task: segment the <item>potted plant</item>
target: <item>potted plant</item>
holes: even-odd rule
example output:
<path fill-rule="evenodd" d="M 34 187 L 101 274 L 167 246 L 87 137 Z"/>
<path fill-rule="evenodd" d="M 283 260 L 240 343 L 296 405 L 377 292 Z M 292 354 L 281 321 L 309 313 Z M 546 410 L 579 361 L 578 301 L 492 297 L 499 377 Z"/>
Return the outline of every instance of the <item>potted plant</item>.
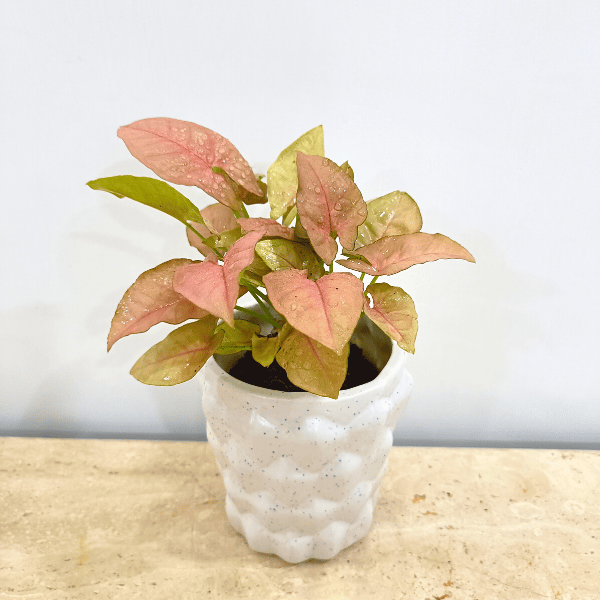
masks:
<path fill-rule="evenodd" d="M 203 368 L 204 381 L 203 404 L 207 420 L 207 433 L 225 481 L 227 513 L 235 529 L 244 534 L 252 548 L 296 562 L 310 558 L 329 558 L 368 533 L 379 484 L 385 472 L 395 424 L 408 399 L 412 380 L 404 368 L 405 353 L 414 351 L 418 320 L 412 299 L 403 289 L 376 280 L 427 261 L 454 258 L 475 262 L 468 250 L 444 235 L 421 233 L 422 219 L 418 206 L 408 194 L 396 191 L 365 203 L 348 162 L 339 165 L 324 156 L 323 127 L 313 128 L 281 152 L 264 177 L 255 173 L 231 142 L 211 130 L 189 122 L 153 117 L 120 128 L 118 134 L 133 155 L 162 179 L 124 175 L 89 181 L 89 187 L 132 199 L 169 214 L 185 225 L 190 245 L 200 250 L 203 260 L 172 259 L 142 274 L 123 296 L 111 324 L 107 348 L 126 335 L 143 332 L 159 322 L 181 325 L 137 360 L 130 373 L 143 384 L 172 385 L 187 381 Z M 168 183 L 197 186 L 217 201 L 201 210 Z M 270 218 L 250 218 L 246 205 L 270 203 Z M 253 296 L 254 307 L 242 306 L 237 300 L 246 294 Z M 336 263 L 349 270 L 333 270 Z"/>

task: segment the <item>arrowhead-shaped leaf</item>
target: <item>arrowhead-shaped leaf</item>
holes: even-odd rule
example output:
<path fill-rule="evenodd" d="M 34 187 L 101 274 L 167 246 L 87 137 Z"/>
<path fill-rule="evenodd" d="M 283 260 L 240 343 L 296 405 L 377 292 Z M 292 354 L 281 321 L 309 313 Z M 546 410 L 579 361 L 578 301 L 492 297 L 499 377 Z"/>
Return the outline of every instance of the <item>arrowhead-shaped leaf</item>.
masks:
<path fill-rule="evenodd" d="M 234 328 L 226 323 L 222 323 L 217 327 L 215 332 L 222 330 L 224 331 L 224 336 L 215 354 L 233 354 L 245 350 L 250 350 L 252 346 L 253 335 L 257 334 L 261 330 L 260 325 L 239 319 L 234 321 Z"/>
<path fill-rule="evenodd" d="M 324 275 L 325 271 L 322 260 L 318 257 L 310 247 L 302 243 L 280 239 L 272 239 L 259 241 L 255 248 L 257 253 L 271 270 L 276 271 L 284 269 L 290 269 L 307 270 L 309 279 L 318 279 Z"/>
<path fill-rule="evenodd" d="M 338 353 L 342 352 L 353 332 L 362 311 L 363 301 L 363 283 L 353 275 L 348 273 L 331 273 L 315 281 L 308 279 L 306 270 L 286 269 L 267 274 L 263 278 L 269 297 L 275 309 L 286 318 L 290 325 Z"/>
<path fill-rule="evenodd" d="M 270 218 L 239 218 L 237 221 L 241 227 L 242 231 L 245 233 L 252 231 L 263 231 L 263 235 L 267 237 L 278 237 L 292 240 L 294 236 L 294 230 L 279 223 L 275 220 Z"/>
<path fill-rule="evenodd" d="M 234 323 L 233 310 L 239 294 L 239 275 L 254 260 L 254 247 L 263 234 L 260 232 L 251 232 L 234 243 L 225 256 L 223 266 L 213 260 L 209 260 L 180 267 L 175 273 L 173 284 L 174 289 L 193 303 L 214 315 L 221 318 L 232 327 Z"/>
<path fill-rule="evenodd" d="M 396 191 L 367 203 L 368 214 L 364 223 L 359 226 L 355 247 L 368 245 L 383 237 L 409 234 L 419 232 L 423 224 L 421 214 L 415 201 L 407 193 Z"/>
<path fill-rule="evenodd" d="M 300 220 L 308 235 L 314 249 L 327 264 L 331 264 L 337 254 L 338 248 L 333 235 L 337 234 L 344 249 L 350 250 L 354 248 L 358 227 L 367 217 L 367 208 L 360 191 L 349 176 L 333 162 L 325 158 L 297 153 L 298 181 L 297 207 Z"/>
<path fill-rule="evenodd" d="M 268 170 L 267 176 L 268 198 L 271 209 L 270 217 L 277 220 L 292 208 L 298 187 L 298 177 L 296 165 L 296 153 L 301 152 L 313 155 L 324 156 L 324 135 L 322 126 L 318 126 L 304 134 L 282 151 L 277 159 Z"/>
<path fill-rule="evenodd" d="M 254 194 L 261 195 L 262 192 L 249 165 L 230 141 L 209 129 L 189 122 L 165 118 L 152 118 L 141 120 L 118 129 L 118 135 L 125 143 L 132 155 L 156 173 L 161 178 L 176 184 L 195 185 L 220 202 L 235 209 L 240 209 L 241 203 L 234 191 L 223 176 L 213 172 L 212 167 L 219 167 L 238 184 Z"/>
<path fill-rule="evenodd" d="M 151 178 L 125 175 L 98 179 L 87 183 L 90 188 L 108 192 L 120 198 L 127 197 L 141 203 L 159 210 L 171 216 L 185 224 L 189 221 L 202 222 L 202 218 L 199 210 L 192 202 L 165 182 Z"/>
<path fill-rule="evenodd" d="M 415 341 L 418 327 L 417 316 L 412 298 L 400 288 L 392 286 L 386 283 L 375 283 L 369 285 L 364 292 L 366 296 L 363 310 L 368 317 L 404 350 L 414 354 L 415 348 Z"/>
<path fill-rule="evenodd" d="M 224 334 L 223 332 L 213 333 L 218 319 L 210 315 L 198 321 L 184 325 L 172 332 L 163 340 L 148 350 L 135 364 L 131 370 L 131 374 L 140 382 L 151 385 L 175 385 L 191 379 L 204 365 L 208 359 L 218 347 Z"/>
<path fill-rule="evenodd" d="M 254 335 L 252 338 L 252 356 L 255 361 L 265 367 L 269 367 L 273 361 L 282 344 L 293 329 L 288 323 L 285 323 L 275 336 L 269 337 Z"/>
<path fill-rule="evenodd" d="M 159 322 L 178 324 L 189 319 L 200 319 L 209 314 L 182 296 L 173 289 L 173 277 L 176 269 L 184 265 L 192 264 L 192 260 L 184 259 L 173 259 L 162 264 L 141 274 L 132 286 L 127 290 L 119 304 L 112 321 L 108 339 L 107 349 L 110 350 L 116 341 L 130 334 L 145 332 Z"/>
<path fill-rule="evenodd" d="M 441 234 L 429 234 L 420 232 L 411 234 L 385 237 L 369 245 L 353 251 L 351 259 L 343 259 L 336 261 L 348 268 L 373 275 L 391 275 L 406 269 L 414 265 L 441 259 L 462 259 L 471 262 L 475 262 L 474 258 L 466 249 L 456 242 Z M 362 255 L 370 262 L 370 265 L 360 259 Z"/>
<path fill-rule="evenodd" d="M 345 344 L 339 354 L 297 330 L 293 330 L 283 343 L 276 357 L 277 361 L 285 370 L 290 381 L 301 388 L 314 394 L 337 399 L 346 376 L 349 351 L 349 344 Z"/>

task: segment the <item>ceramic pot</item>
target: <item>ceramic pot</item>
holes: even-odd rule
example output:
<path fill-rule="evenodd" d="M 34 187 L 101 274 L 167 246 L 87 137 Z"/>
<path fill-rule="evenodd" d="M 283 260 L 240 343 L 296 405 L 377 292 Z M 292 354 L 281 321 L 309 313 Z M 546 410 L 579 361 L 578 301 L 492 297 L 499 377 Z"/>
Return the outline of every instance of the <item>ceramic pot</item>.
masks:
<path fill-rule="evenodd" d="M 241 355 L 214 355 L 203 368 L 203 406 L 207 422 L 207 435 L 225 484 L 227 515 L 234 529 L 244 535 L 250 547 L 259 552 L 276 554 L 287 562 L 296 563 L 312 558 L 329 559 L 367 534 L 371 525 L 380 483 L 387 469 L 387 458 L 393 442 L 392 431 L 409 398 L 413 380 L 404 367 L 406 354 L 369 320 L 362 317 L 352 339 L 380 372 L 374 381 L 341 392 L 336 400 L 304 392 L 282 392 L 256 387 L 233 378 L 227 373 Z"/>

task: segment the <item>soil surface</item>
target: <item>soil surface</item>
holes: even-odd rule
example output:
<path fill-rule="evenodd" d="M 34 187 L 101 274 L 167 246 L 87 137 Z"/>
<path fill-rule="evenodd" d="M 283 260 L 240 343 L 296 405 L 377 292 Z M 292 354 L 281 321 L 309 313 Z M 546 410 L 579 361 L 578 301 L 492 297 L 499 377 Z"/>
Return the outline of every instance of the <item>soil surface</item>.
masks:
<path fill-rule="evenodd" d="M 284 369 L 275 361 L 267 368 L 254 361 L 251 352 L 247 352 L 230 370 L 229 374 L 240 380 L 253 385 L 279 391 L 302 392 L 302 390 L 290 382 Z M 351 344 L 350 349 L 347 374 L 341 389 L 349 389 L 368 382 L 376 378 L 379 373 L 375 366 L 365 358 L 362 351 L 358 346 Z"/>

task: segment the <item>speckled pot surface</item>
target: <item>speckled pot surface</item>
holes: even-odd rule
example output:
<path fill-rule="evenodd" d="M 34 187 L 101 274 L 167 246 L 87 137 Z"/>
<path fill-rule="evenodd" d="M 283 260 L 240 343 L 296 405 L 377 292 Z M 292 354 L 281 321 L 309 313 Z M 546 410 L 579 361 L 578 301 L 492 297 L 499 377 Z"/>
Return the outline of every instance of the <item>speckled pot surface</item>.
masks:
<path fill-rule="evenodd" d="M 328 559 L 367 534 L 370 528 L 380 483 L 387 469 L 387 459 L 393 440 L 392 431 L 408 400 L 413 380 L 404 367 L 406 354 L 369 321 L 362 319 L 352 339 L 381 371 L 373 382 L 340 392 L 337 401 L 305 392 L 278 392 L 250 385 L 233 378 L 227 372 L 240 356 L 236 355 L 212 357 L 203 369 L 203 405 L 207 421 L 207 435 L 223 477 L 226 490 L 226 510 L 232 526 L 246 538 L 251 548 L 261 553 L 272 553 L 293 564 L 312 558 Z"/>

